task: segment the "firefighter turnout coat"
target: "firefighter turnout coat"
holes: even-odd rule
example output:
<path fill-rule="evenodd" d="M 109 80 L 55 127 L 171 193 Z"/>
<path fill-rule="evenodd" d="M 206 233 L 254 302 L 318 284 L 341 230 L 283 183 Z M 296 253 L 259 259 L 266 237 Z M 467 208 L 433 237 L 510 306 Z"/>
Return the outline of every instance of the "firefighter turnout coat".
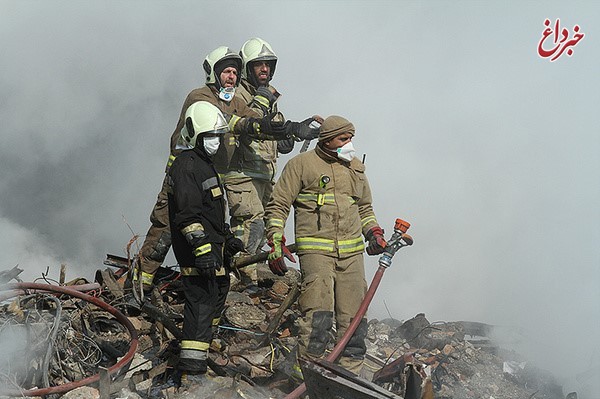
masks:
<path fill-rule="evenodd" d="M 284 225 L 292 205 L 294 209 L 295 236 L 298 254 L 317 253 L 342 258 L 361 253 L 365 248 L 362 236 L 371 228 L 378 225 L 372 206 L 371 191 L 365 173 L 365 166 L 357 159 L 347 162 L 327 153 L 318 146 L 313 150 L 297 155 L 286 164 L 279 179 L 274 188 L 272 198 L 266 208 L 267 226 L 267 237 L 271 238 L 276 233 L 284 234 Z"/>

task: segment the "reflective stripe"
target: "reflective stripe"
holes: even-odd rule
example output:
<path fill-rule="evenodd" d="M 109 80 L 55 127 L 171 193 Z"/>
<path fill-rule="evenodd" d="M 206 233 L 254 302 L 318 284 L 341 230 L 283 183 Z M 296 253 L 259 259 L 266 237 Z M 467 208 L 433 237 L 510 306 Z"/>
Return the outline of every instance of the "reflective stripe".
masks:
<path fill-rule="evenodd" d="M 197 256 L 198 256 L 209 253 L 211 250 L 211 244 L 209 243 L 200 246 L 194 249 L 194 255 Z"/>
<path fill-rule="evenodd" d="M 296 237 L 297 250 L 318 250 L 332 252 L 335 250 L 335 240 L 312 237 L 304 237 L 300 238 Z M 364 249 L 364 243 L 361 237 L 358 238 L 338 241 L 338 250 L 340 254 L 345 253 L 362 252 Z"/>
<path fill-rule="evenodd" d="M 334 240 L 328 239 L 319 238 L 311 237 L 296 237 L 297 250 L 320 250 L 324 251 L 333 252 L 334 250 Z"/>
<path fill-rule="evenodd" d="M 267 228 L 272 227 L 284 227 L 284 221 L 280 219 L 273 218 L 267 220 Z"/>
<path fill-rule="evenodd" d="M 186 235 L 191 232 L 200 230 L 203 231 L 204 231 L 203 225 L 200 223 L 193 223 L 180 230 L 183 235 Z"/>
<path fill-rule="evenodd" d="M 140 279 L 143 285 L 152 285 L 154 276 L 154 274 L 147 273 L 143 271 L 141 273 Z M 138 277 L 139 273 L 137 267 L 134 271 L 133 276 L 133 281 L 138 281 Z"/>
<path fill-rule="evenodd" d="M 373 222 L 377 223 L 377 221 L 374 215 L 373 215 L 365 217 L 361 221 L 362 227 L 364 227 L 369 223 Z"/>
<path fill-rule="evenodd" d="M 363 242 L 362 237 L 357 237 L 359 238 L 348 240 L 343 240 L 338 242 L 338 248 L 340 253 L 347 253 L 363 251 L 365 247 Z"/>
<path fill-rule="evenodd" d="M 254 97 L 254 99 L 255 101 L 266 108 L 269 108 L 270 104 L 270 103 L 266 97 L 258 95 Z"/>
<path fill-rule="evenodd" d="M 228 123 L 229 128 L 233 133 L 236 123 L 241 119 L 240 117 L 236 115 L 232 115 L 230 120 Z"/>
<path fill-rule="evenodd" d="M 207 190 L 213 187 L 218 186 L 218 181 L 217 177 L 213 176 L 214 177 L 209 178 L 202 182 L 202 188 L 203 190 Z"/>
<path fill-rule="evenodd" d="M 211 326 L 218 326 L 220 322 L 220 317 L 216 318 L 213 319 L 211 324 L 213 325 Z"/>
<path fill-rule="evenodd" d="M 207 350 L 184 349 L 181 349 L 180 354 L 180 358 L 183 359 L 206 360 L 207 358 Z"/>
<path fill-rule="evenodd" d="M 198 270 L 194 267 L 180 267 L 181 274 L 184 276 L 198 276 L 199 274 Z"/>
<path fill-rule="evenodd" d="M 172 155 L 170 155 L 167 163 L 167 167 L 169 167 L 169 169 L 176 158 L 176 156 Z"/>
<path fill-rule="evenodd" d="M 305 193 L 300 193 L 297 198 L 298 201 L 303 202 L 307 202 L 314 201 L 318 203 L 319 202 L 319 198 L 322 198 L 322 203 L 319 205 L 323 205 L 325 203 L 335 203 L 335 195 L 332 193 L 319 194 Z"/>

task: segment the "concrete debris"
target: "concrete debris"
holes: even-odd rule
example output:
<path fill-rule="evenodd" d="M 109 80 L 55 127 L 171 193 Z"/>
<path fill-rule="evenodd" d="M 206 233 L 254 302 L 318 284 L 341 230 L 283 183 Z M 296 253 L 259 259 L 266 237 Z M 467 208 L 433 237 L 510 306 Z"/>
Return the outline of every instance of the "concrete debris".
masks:
<path fill-rule="evenodd" d="M 0 397 L 37 396 L 72 398 L 245 398 L 260 399 L 283 398 L 299 384 L 291 378 L 295 355 L 297 329 L 295 321 L 300 317 L 296 301 L 299 291 L 300 273 L 293 268 L 283 277 L 273 275 L 265 264 L 257 264 L 258 284 L 247 286 L 233 276 L 232 287 L 219 328 L 210 348 L 208 373 L 192 391 L 177 390 L 174 373 L 183 317 L 183 296 L 177 268 L 160 268 L 153 293 L 141 301 L 125 282 L 131 261 L 110 254 L 105 263 L 109 268 L 96 271 L 94 284 L 80 278 L 67 283 L 75 290 L 81 286 L 85 293 L 80 297 L 31 289 L 8 283 L 13 279 L 17 280 L 21 269 L 15 268 L 0 273 L 0 379 Z M 309 398 L 341 398 L 468 399 L 477 398 L 512 399 L 517 398 L 554 399 L 577 398 L 577 392 L 566 395 L 550 374 L 534 367 L 516 354 L 502 349 L 492 338 L 493 326 L 475 322 L 430 323 L 423 313 L 405 321 L 390 319 L 369 321 L 365 367 L 360 377 L 326 361 L 311 362 L 300 359 Z M 68 391 L 59 391 L 61 386 L 69 387 Z M 135 340 L 135 353 L 130 351 Z"/>

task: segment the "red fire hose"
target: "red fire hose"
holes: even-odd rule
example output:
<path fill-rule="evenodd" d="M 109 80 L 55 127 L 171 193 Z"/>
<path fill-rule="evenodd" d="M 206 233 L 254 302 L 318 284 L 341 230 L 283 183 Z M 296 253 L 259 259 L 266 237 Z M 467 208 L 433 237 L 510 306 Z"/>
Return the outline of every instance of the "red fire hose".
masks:
<path fill-rule="evenodd" d="M 379 260 L 379 266 L 374 276 L 367 292 L 358 310 L 345 333 L 334 347 L 331 353 L 327 356 L 325 360 L 332 362 L 336 361 L 343 351 L 362 320 L 370 304 L 379 285 L 385 271 L 391 264 L 391 259 L 397 250 L 405 246 L 412 245 L 413 239 L 406 232 L 411 224 L 400 219 L 396 219 L 394 233 L 389 241 L 384 253 Z M 283 399 L 298 399 L 306 390 L 306 385 L 303 383 Z"/>
<path fill-rule="evenodd" d="M 23 289 L 47 291 L 63 294 L 82 299 L 95 305 L 112 314 L 122 325 L 126 327 L 131 337 L 130 347 L 127 353 L 115 364 L 107 369 L 109 376 L 117 375 L 123 367 L 128 366 L 136 353 L 138 342 L 138 336 L 135 328 L 128 318 L 115 308 L 98 298 L 86 294 L 65 286 L 58 286 L 46 284 L 32 283 L 21 282 L 21 283 L 7 284 L 1 288 L 6 289 L 13 290 L 13 296 L 20 294 Z M 52 387 L 26 390 L 17 390 L 0 393 L 2 395 L 22 397 L 20 396 L 38 396 L 43 397 L 47 395 L 64 393 L 79 387 L 98 382 L 100 378 L 100 374 L 95 375 L 81 380 Z"/>

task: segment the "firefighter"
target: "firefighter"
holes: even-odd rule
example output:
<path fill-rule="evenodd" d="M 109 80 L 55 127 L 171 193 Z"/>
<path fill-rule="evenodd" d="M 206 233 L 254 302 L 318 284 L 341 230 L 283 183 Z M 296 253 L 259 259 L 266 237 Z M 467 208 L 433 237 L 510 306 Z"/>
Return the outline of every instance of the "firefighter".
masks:
<path fill-rule="evenodd" d="M 271 195 L 275 179 L 277 158 L 279 153 L 288 154 L 294 147 L 294 138 L 286 140 L 240 140 L 240 147 L 235 153 L 228 171 L 222 176 L 227 193 L 231 227 L 235 236 L 244 241 L 246 253 L 255 254 L 265 244 L 264 235 L 265 230 L 264 217 L 264 209 Z M 240 51 L 242 62 L 241 84 L 236 92 L 250 107 L 258 111 L 263 116 L 273 113 L 277 114 L 277 120 L 283 121 L 283 116 L 278 113 L 277 100 L 279 93 L 270 84 L 274 74 L 277 62 L 277 57 L 269 43 L 259 38 L 251 38 L 244 43 Z M 256 283 L 256 266 L 252 265 L 241 269 L 243 281 Z M 318 135 L 318 129 L 313 129 L 313 139 Z"/>
<path fill-rule="evenodd" d="M 207 372 L 207 356 L 213 332 L 212 326 L 217 324 L 224 306 L 230 282 L 228 271 L 232 257 L 243 248 L 243 243 L 232 235 L 225 221 L 225 200 L 223 188 L 213 164 L 213 157 L 219 148 L 220 137 L 229 130 L 227 122 L 217 107 L 204 100 L 191 104 L 184 115 L 185 123 L 181 131 L 183 142 L 189 149 L 183 150 L 173 162 L 167 174 L 168 207 L 173 249 L 180 268 L 185 297 L 183 331 L 178 369 L 182 375 L 181 383 L 184 388 L 197 376 Z"/>
<path fill-rule="evenodd" d="M 206 101 L 216 106 L 228 120 L 230 131 L 222 136 L 218 151 L 213 159 L 220 173 L 225 173 L 229 168 L 229 162 L 240 141 L 249 137 L 264 139 L 281 139 L 286 140 L 290 138 L 305 139 L 313 134 L 307 123 L 301 122 L 274 122 L 271 115 L 262 117 L 259 112 L 248 107 L 240 97 L 235 95 L 242 67 L 242 61 L 240 56 L 225 46 L 221 46 L 209 53 L 202 64 L 206 75 L 206 85 L 191 91 L 185 99 L 176 128 L 171 137 L 170 155 L 166 170 L 167 172 L 171 164 L 181 150 L 178 146 L 180 132 L 184 125 L 186 111 L 191 104 L 198 101 Z M 152 289 L 155 273 L 163 262 L 171 246 L 171 236 L 169 228 L 168 205 L 165 179 L 150 217 L 151 224 L 134 266 L 133 277 L 136 286 L 141 285 L 143 291 L 147 293 Z"/>
<path fill-rule="evenodd" d="M 269 265 L 274 273 L 282 275 L 286 272 L 284 227 L 291 206 L 294 206 L 295 239 L 302 278 L 299 304 L 302 315 L 299 321 L 299 336 L 298 355 L 312 358 L 322 357 L 329 342 L 330 332 L 335 322 L 337 339 L 341 338 L 358 310 L 367 289 L 364 270 L 363 253 L 365 246 L 361 234 L 366 237 L 368 255 L 375 255 L 383 252 L 386 242 L 373 210 L 371 192 L 365 173 L 365 166 L 354 157 L 355 152 L 352 142 L 356 128 L 346 119 L 339 116 L 329 116 L 321 126 L 316 149 L 298 155 L 287 162 L 275 186 L 272 197 L 266 209 L 268 245 L 272 248 L 269 257 Z M 342 366 L 359 375 L 366 350 L 364 341 L 367 331 L 367 319 L 363 319 L 345 349 L 339 361 Z"/>

